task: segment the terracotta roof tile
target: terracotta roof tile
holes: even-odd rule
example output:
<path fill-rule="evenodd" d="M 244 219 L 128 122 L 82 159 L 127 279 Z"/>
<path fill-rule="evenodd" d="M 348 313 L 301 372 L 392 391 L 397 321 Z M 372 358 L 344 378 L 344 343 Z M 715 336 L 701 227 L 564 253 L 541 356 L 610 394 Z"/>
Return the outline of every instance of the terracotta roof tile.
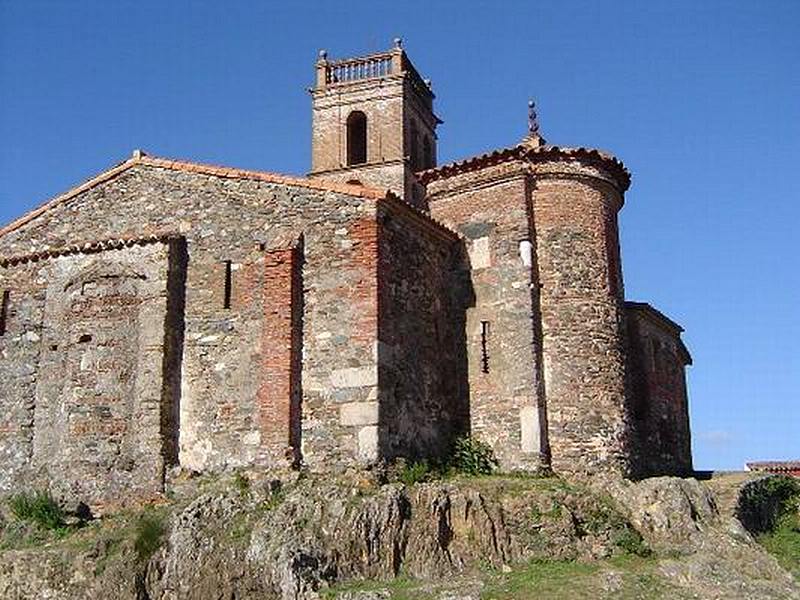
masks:
<path fill-rule="evenodd" d="M 75 254 L 89 254 L 139 245 L 146 245 L 156 243 L 164 243 L 180 237 L 177 233 L 165 233 L 161 234 L 138 237 L 132 237 L 114 238 L 92 241 L 33 252 L 27 254 L 7 257 L 0 257 L 0 267 L 5 267 L 57 257 Z"/>
<path fill-rule="evenodd" d="M 793 471 L 800 471 L 800 460 L 789 460 L 787 461 L 759 461 L 746 463 L 747 468 L 752 471 L 788 472 Z"/>
<path fill-rule="evenodd" d="M 551 160 L 555 159 L 584 160 L 599 162 L 616 178 L 622 191 L 628 190 L 631 180 L 630 173 L 621 161 L 609 153 L 595 149 L 580 147 L 562 147 L 551 145 L 533 146 L 523 143 L 516 146 L 498 150 L 461 160 L 453 162 L 420 172 L 418 176 L 423 184 L 453 176 L 462 173 L 476 170 L 511 160 L 527 159 L 533 161 Z"/>

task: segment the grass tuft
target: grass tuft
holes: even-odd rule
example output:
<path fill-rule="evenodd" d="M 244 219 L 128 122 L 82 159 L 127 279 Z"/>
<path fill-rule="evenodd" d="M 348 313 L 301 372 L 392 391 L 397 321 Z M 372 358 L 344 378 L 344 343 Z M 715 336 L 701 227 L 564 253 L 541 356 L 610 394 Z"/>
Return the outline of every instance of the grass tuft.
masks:
<path fill-rule="evenodd" d="M 60 533 L 68 531 L 64 511 L 55 499 L 47 491 L 38 491 L 31 493 L 23 492 L 10 497 L 9 506 L 13 515 L 19 520 L 28 522 L 37 526 L 43 530 Z"/>
<path fill-rule="evenodd" d="M 769 552 L 774 555 L 782 566 L 800 580 L 800 513 L 786 514 L 780 519 L 772 531 L 760 534 L 757 538 L 758 542 Z"/>
<path fill-rule="evenodd" d="M 244 474 L 240 472 L 237 472 L 234 477 L 233 482 L 234 486 L 238 491 L 240 496 L 244 498 L 248 497 L 250 493 L 251 484 L 249 478 Z"/>
<path fill-rule="evenodd" d="M 399 481 L 408 486 L 429 481 L 438 477 L 435 469 L 427 460 L 422 460 L 404 464 L 398 475 Z"/>
<path fill-rule="evenodd" d="M 155 514 L 149 514 L 141 517 L 137 523 L 135 529 L 134 549 L 140 562 L 147 562 L 152 556 L 162 545 L 166 530 L 162 517 Z"/>

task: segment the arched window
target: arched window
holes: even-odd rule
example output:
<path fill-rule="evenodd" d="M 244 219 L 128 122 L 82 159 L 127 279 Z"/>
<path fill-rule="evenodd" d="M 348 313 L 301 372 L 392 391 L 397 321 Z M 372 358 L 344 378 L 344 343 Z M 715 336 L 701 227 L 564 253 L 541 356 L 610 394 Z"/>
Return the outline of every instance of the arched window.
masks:
<path fill-rule="evenodd" d="M 362 164 L 367 162 L 367 117 L 362 111 L 352 111 L 347 119 L 347 162 L 348 166 Z"/>
<path fill-rule="evenodd" d="M 425 169 L 429 169 L 433 167 L 433 161 L 431 139 L 427 136 L 425 136 L 423 142 L 423 158 L 424 162 L 423 167 Z"/>

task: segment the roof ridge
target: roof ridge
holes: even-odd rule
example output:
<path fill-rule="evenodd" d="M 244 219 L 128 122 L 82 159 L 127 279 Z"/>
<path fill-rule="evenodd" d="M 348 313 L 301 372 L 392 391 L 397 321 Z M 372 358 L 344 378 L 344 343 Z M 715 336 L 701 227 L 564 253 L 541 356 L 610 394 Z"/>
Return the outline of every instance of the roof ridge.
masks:
<path fill-rule="evenodd" d="M 194 172 L 230 178 L 251 179 L 272 183 L 290 185 L 323 191 L 330 191 L 367 198 L 378 199 L 384 198 L 389 191 L 361 185 L 323 181 L 306 177 L 281 174 L 273 172 L 244 169 L 209 164 L 192 161 L 151 156 L 143 153 L 140 157 L 134 159 L 138 164 L 188 172 Z"/>
<path fill-rule="evenodd" d="M 33 262 L 44 259 L 73 254 L 82 254 L 93 253 L 133 246 L 164 242 L 180 238 L 180 234 L 171 232 L 132 237 L 119 236 L 64 246 L 51 249 L 46 249 L 8 257 L 0 257 L 0 267 L 13 266 L 22 263 Z"/>
<path fill-rule="evenodd" d="M 250 179 L 271 183 L 302 187 L 312 190 L 334 192 L 368 199 L 382 199 L 392 192 L 359 185 L 322 181 L 304 177 L 285 175 L 270 172 L 241 169 L 152 156 L 136 149 L 130 158 L 39 205 L 0 229 L 0 237 L 17 230 L 45 212 L 68 201 L 100 184 L 112 179 L 129 168 L 140 165 L 186 172 L 192 172 L 227 178 Z"/>
<path fill-rule="evenodd" d="M 0 237 L 12 232 L 26 224 L 45 212 L 104 182 L 109 180 L 134 165 L 138 159 L 134 157 L 120 163 L 101 173 L 39 205 L 3 227 L 0 230 Z"/>

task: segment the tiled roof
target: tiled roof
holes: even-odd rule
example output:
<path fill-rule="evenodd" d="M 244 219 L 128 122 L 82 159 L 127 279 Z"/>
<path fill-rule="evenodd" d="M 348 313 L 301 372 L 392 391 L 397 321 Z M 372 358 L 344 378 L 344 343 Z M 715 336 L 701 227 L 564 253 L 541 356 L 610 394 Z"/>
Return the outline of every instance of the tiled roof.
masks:
<path fill-rule="evenodd" d="M 129 238 L 115 238 L 93 241 L 56 248 L 43 250 L 22 255 L 6 257 L 0 257 L 0 267 L 6 267 L 61 256 L 77 254 L 88 254 L 119 249 L 127 247 L 148 245 L 154 243 L 165 243 L 172 239 L 177 239 L 180 235 L 167 233 L 166 234 Z"/>
<path fill-rule="evenodd" d="M 476 170 L 515 159 L 526 159 L 536 162 L 547 160 L 583 160 L 599 163 L 616 178 L 623 192 L 630 186 L 631 177 L 629 172 L 622 162 L 611 154 L 599 150 L 581 147 L 574 148 L 549 145 L 534 146 L 522 143 L 516 146 L 498 150 L 450 163 L 418 173 L 419 178 L 424 184 L 463 173 Z"/>
<path fill-rule="evenodd" d="M 300 187 L 327 192 L 334 192 L 363 198 L 384 199 L 390 192 L 364 186 L 329 182 L 299 177 L 294 177 L 267 172 L 238 169 L 148 156 L 141 152 L 135 151 L 133 157 L 34 209 L 23 216 L 0 229 L 0 237 L 19 228 L 50 209 L 67 202 L 80 194 L 114 178 L 121 173 L 133 167 L 140 165 L 215 176 L 224 178 L 257 180 L 272 183 Z"/>
<path fill-rule="evenodd" d="M 786 461 L 765 461 L 749 462 L 745 464 L 747 468 L 752 471 L 788 472 L 792 471 L 800 471 L 800 460 L 790 460 Z"/>

